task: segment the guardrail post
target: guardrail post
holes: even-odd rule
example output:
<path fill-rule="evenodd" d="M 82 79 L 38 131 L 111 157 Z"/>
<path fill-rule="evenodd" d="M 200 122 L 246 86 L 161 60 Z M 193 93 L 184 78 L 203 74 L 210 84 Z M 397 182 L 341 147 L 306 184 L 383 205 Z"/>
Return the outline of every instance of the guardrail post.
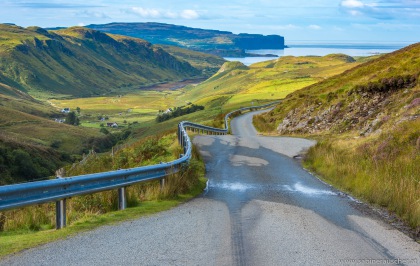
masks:
<path fill-rule="evenodd" d="M 66 227 L 66 199 L 63 199 L 56 202 L 56 228 L 57 230 Z"/>
<path fill-rule="evenodd" d="M 0 212 L 0 232 L 3 232 L 4 231 L 4 227 L 6 222 L 6 217 L 4 213 L 2 212 Z"/>
<path fill-rule="evenodd" d="M 188 145 L 187 141 L 187 137 L 185 132 L 183 139 L 184 139 L 183 145 L 184 149 L 184 154 L 186 154 L 187 150 L 187 145 Z"/>
<path fill-rule="evenodd" d="M 178 126 L 178 136 L 179 142 L 182 146 L 182 127 L 180 123 Z"/>
<path fill-rule="evenodd" d="M 122 210 L 126 209 L 127 205 L 126 194 L 126 187 L 122 187 L 118 188 L 118 210 Z"/>
<path fill-rule="evenodd" d="M 183 129 L 181 125 L 179 125 L 179 135 L 180 143 L 182 146 L 183 140 Z"/>
<path fill-rule="evenodd" d="M 160 187 L 161 191 L 164 189 L 165 185 L 165 178 L 161 178 L 160 181 Z"/>
<path fill-rule="evenodd" d="M 58 201 L 56 201 L 56 229 L 58 230 L 63 228 L 66 227 L 66 199 L 62 199 Z M 55 177 L 58 179 L 59 179 L 63 178 L 60 176 Z"/>

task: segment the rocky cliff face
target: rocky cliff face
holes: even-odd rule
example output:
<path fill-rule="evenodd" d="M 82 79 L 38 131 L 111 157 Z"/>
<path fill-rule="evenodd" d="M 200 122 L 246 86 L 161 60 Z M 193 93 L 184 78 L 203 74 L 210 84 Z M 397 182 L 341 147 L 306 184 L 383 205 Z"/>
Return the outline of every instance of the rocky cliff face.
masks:
<path fill-rule="evenodd" d="M 398 124 L 404 121 L 414 120 L 420 117 L 420 95 L 412 90 L 417 84 L 417 76 L 407 76 L 405 82 L 403 77 L 395 78 L 395 86 L 390 89 L 380 91 L 378 90 L 367 91 L 359 88 L 349 91 L 347 97 L 339 101 L 335 104 L 329 105 L 321 103 L 316 103 L 308 104 L 305 109 L 295 108 L 288 112 L 286 116 L 276 129 L 282 134 L 299 133 L 305 133 L 314 134 L 324 132 L 330 132 L 341 133 L 356 129 L 360 135 L 365 136 L 374 133 L 380 133 L 382 125 L 391 121 Z M 396 104 L 405 99 L 408 104 L 401 106 Z M 394 115 L 390 110 L 397 111 Z M 397 81 L 401 81 L 400 85 Z"/>
<path fill-rule="evenodd" d="M 240 34 L 238 35 L 233 40 L 235 45 L 240 48 L 243 49 L 249 50 L 264 49 L 283 49 L 285 48 L 284 41 L 284 37 L 277 35 L 270 35 L 266 36 L 257 34 Z"/>

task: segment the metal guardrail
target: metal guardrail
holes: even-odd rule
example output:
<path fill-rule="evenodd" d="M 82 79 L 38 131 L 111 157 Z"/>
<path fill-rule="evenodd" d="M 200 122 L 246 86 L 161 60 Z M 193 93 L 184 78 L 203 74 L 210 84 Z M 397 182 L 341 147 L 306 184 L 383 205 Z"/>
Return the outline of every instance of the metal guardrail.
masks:
<path fill-rule="evenodd" d="M 162 186 L 164 185 L 165 177 L 171 174 L 178 172 L 183 164 L 188 163 L 191 157 L 192 145 L 189 137 L 187 133 L 187 129 L 196 131 L 206 134 L 223 135 L 229 133 L 229 125 L 228 121 L 230 116 L 237 112 L 256 109 L 263 109 L 278 103 L 277 101 L 266 105 L 241 108 L 229 113 L 225 117 L 225 129 L 216 128 L 185 121 L 178 123 L 178 140 L 183 149 L 183 154 L 179 159 L 166 163 L 141 167 L 84 175 L 18 184 L 0 186 L 0 211 L 23 207 L 31 205 L 56 201 L 56 228 L 59 229 L 66 226 L 66 199 L 71 197 L 89 194 L 107 190 L 118 189 L 118 205 L 120 210 L 126 208 L 126 201 L 125 188 L 130 185 L 141 182 L 153 180 L 160 180 Z"/>

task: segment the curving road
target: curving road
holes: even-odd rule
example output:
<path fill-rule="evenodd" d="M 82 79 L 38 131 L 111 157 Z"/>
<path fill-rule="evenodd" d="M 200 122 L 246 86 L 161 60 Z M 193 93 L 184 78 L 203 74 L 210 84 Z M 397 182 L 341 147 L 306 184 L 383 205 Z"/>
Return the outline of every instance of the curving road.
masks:
<path fill-rule="evenodd" d="M 233 136 L 197 136 L 194 140 L 205 160 L 209 179 L 208 188 L 203 195 L 167 212 L 111 226 L 105 226 L 93 231 L 26 251 L 0 261 L 0 265 L 336 265 L 397 264 L 420 265 L 420 245 L 383 222 L 358 210 L 358 203 L 320 181 L 300 167 L 299 163 L 292 157 L 315 143 L 304 139 L 268 137 L 258 136 L 251 124 L 253 112 L 232 120 Z"/>

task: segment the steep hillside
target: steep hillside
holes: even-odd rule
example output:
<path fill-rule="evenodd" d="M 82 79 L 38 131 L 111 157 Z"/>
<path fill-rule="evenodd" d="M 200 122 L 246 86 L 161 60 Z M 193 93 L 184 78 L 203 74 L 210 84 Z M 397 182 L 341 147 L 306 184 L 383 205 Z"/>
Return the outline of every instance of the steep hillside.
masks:
<path fill-rule="evenodd" d="M 341 133 L 349 131 L 356 131 L 361 135 L 369 134 L 402 121 L 417 119 L 419 115 L 418 105 L 419 91 L 418 81 L 420 72 L 420 42 L 390 54 L 385 55 L 375 60 L 370 61 L 334 77 L 325 80 L 290 95 L 275 109 L 259 118 L 270 122 L 271 129 L 277 128 L 280 133 L 323 133 L 328 132 Z"/>
<path fill-rule="evenodd" d="M 201 71 L 193 67 L 189 63 L 179 60 L 162 49 L 142 40 L 124 36 L 110 35 L 86 28 L 78 27 L 55 31 L 49 31 L 36 27 L 23 28 L 15 26 L 0 24 L 0 83 L 17 88 L 37 97 L 41 96 L 48 97 L 54 95 L 87 96 L 102 94 L 124 88 L 134 88 L 161 82 L 194 78 L 201 75 Z"/>
<path fill-rule="evenodd" d="M 80 156 L 82 152 L 90 148 L 86 141 L 89 138 L 100 138 L 102 134 L 95 130 L 71 126 L 55 122 L 53 118 L 62 116 L 55 109 L 48 105 L 35 100 L 17 89 L 5 86 L 9 94 L 0 93 L 0 185 L 11 183 L 27 181 L 47 177 L 53 175 L 55 170 L 73 161 L 72 157 L 76 154 Z M 0 92 L 5 90 L 0 85 Z"/>
<path fill-rule="evenodd" d="M 31 97 L 26 93 L 22 91 L 10 86 L 3 83 L 0 83 L 0 95 L 5 95 L 9 96 L 23 99 L 32 100 L 32 97 Z M 3 78 L 0 72 L 0 80 L 5 80 L 4 76 Z"/>
<path fill-rule="evenodd" d="M 226 61 L 222 58 L 218 56 L 200 52 L 190 50 L 181 48 L 176 46 L 166 45 L 158 45 L 156 46 L 161 47 L 167 52 L 181 60 L 187 61 L 189 63 L 194 67 L 202 71 L 202 76 L 209 77 L 218 71 L 219 69 Z"/>
<path fill-rule="evenodd" d="M 258 34 L 236 34 L 226 31 L 210 30 L 160 23 L 149 22 L 147 23 L 113 23 L 101 25 L 89 25 L 86 27 L 115 34 L 125 35 L 144 39 L 154 44 L 158 44 L 173 45 L 190 49 L 201 51 L 218 55 L 228 56 L 231 51 L 231 56 L 235 56 L 240 53 L 245 56 L 244 50 L 257 49 L 285 49 L 284 37 L 277 35 L 270 35 L 266 36 Z"/>
<path fill-rule="evenodd" d="M 272 111 L 254 118 L 254 124 L 261 130 L 290 135 L 303 134 L 317 138 L 320 142 L 306 154 L 305 164 L 327 181 L 356 196 L 378 206 L 387 208 L 391 213 L 386 215 L 391 222 L 401 226 L 401 219 L 411 226 L 410 234 L 416 239 L 420 239 L 420 66 L 420 42 L 405 48 L 370 61 L 341 74 L 295 92 L 291 94 Z"/>

